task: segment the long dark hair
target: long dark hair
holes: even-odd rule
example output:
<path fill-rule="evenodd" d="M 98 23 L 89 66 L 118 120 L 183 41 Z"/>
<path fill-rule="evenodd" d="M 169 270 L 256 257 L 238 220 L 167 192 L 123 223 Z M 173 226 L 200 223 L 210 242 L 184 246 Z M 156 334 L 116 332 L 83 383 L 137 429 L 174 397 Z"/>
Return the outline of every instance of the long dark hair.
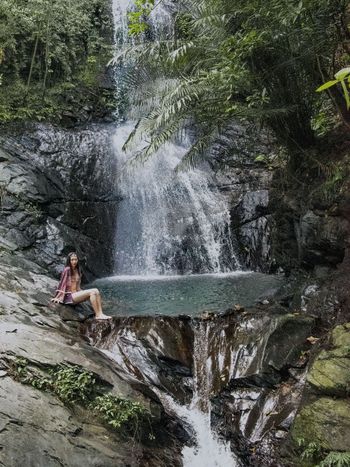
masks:
<path fill-rule="evenodd" d="M 80 277 L 82 276 L 82 271 L 80 265 L 79 258 L 76 252 L 71 252 L 67 255 L 66 262 L 66 266 L 69 266 L 71 270 L 71 273 L 73 273 L 72 267 L 71 264 L 71 258 L 72 256 L 76 256 L 78 260 L 77 266 L 76 268 L 78 272 Z"/>

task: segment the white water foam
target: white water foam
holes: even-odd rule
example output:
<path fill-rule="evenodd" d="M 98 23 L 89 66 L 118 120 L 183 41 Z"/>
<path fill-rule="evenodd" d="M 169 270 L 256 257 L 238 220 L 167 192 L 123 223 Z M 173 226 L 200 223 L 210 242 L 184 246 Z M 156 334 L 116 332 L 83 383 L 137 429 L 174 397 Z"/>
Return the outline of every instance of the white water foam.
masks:
<path fill-rule="evenodd" d="M 131 170 L 126 170 L 128 161 L 133 158 L 135 151 L 125 152 L 121 148 L 134 126 L 129 122 L 117 128 L 114 137 L 114 146 L 121 176 L 118 185 L 122 199 L 119 206 L 116 243 L 117 247 L 116 270 L 120 275 L 144 275 L 175 274 L 179 268 L 184 273 L 212 273 L 228 272 L 237 267 L 239 263 L 234 253 L 230 232 L 230 216 L 226 198 L 215 187 L 208 167 L 176 173 L 175 169 L 186 152 L 187 148 L 170 142 L 143 164 L 133 165 Z M 139 145 L 145 144 L 141 141 Z"/>
<path fill-rule="evenodd" d="M 145 282 L 162 281 L 185 280 L 188 276 L 189 278 L 204 277 L 209 277 L 215 279 L 219 279 L 227 277 L 237 277 L 249 275 L 257 273 L 253 271 L 247 271 L 237 270 L 233 271 L 224 273 L 206 273 L 200 274 L 178 275 L 174 275 L 170 274 L 166 275 L 153 275 L 149 274 L 145 275 L 117 275 L 106 277 L 102 279 L 98 279 L 93 282 L 97 284 L 100 281 L 107 282 L 105 281 L 112 282 L 140 282 L 138 281 Z"/>
<path fill-rule="evenodd" d="M 194 365 L 194 378 L 193 397 L 189 406 L 180 405 L 169 395 L 164 393 L 157 388 L 153 388 L 164 406 L 169 411 L 174 413 L 188 425 L 191 427 L 195 435 L 194 446 L 184 446 L 182 453 L 184 467 L 236 467 L 240 465 L 238 460 L 231 450 L 230 443 L 220 439 L 211 428 L 211 407 L 210 398 L 212 386 L 212 381 L 211 360 L 209 356 L 209 340 L 210 324 L 207 322 L 200 322 L 194 332 L 194 353 L 193 357 Z"/>
<path fill-rule="evenodd" d="M 192 428 L 195 436 L 195 446 L 184 446 L 182 453 L 184 467 L 236 467 L 240 465 L 238 460 L 231 451 L 230 444 L 219 439 L 213 432 L 210 425 L 210 415 L 201 411 L 201 410 L 192 406 L 189 407 L 178 404 L 172 397 L 153 387 L 153 391 L 157 394 L 163 405 L 169 412 L 174 414 L 184 421 L 185 424 Z"/>

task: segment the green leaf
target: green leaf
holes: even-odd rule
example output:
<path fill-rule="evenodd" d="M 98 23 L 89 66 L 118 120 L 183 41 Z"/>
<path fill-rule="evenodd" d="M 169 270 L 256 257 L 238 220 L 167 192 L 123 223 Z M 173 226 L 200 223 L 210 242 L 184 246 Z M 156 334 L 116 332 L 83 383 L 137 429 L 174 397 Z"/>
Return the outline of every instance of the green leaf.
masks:
<path fill-rule="evenodd" d="M 320 92 L 325 90 L 338 83 L 339 83 L 339 80 L 332 80 L 325 83 L 316 89 L 316 92 Z"/>
<path fill-rule="evenodd" d="M 350 67 L 347 67 L 340 70 L 335 74 L 335 78 L 338 80 L 341 80 L 349 74 L 350 74 Z"/>
<path fill-rule="evenodd" d="M 349 111 L 350 107 L 350 97 L 349 92 L 346 85 L 344 81 L 342 81 L 341 84 L 343 89 L 344 95 L 346 102 L 347 108 Z"/>

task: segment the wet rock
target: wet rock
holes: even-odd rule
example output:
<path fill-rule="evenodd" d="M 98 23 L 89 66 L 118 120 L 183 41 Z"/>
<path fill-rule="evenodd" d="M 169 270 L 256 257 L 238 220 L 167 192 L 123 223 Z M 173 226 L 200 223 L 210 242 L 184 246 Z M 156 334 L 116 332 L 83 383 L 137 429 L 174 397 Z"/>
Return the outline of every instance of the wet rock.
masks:
<path fill-rule="evenodd" d="M 0 250 L 14 251 L 48 269 L 55 275 L 59 275 L 65 255 L 70 251 L 77 250 L 81 257 L 87 280 L 100 275 L 106 275 L 112 271 L 114 252 L 113 247 L 115 218 L 118 201 L 116 178 L 116 167 L 110 143 L 111 136 L 107 126 L 103 127 L 75 130 L 63 130 L 52 126 L 39 125 L 28 127 L 26 132 L 21 131 L 18 135 L 2 136 L 0 140 L 0 148 L 5 155 L 0 162 L 0 183 L 2 212 L 0 219 Z"/>
<path fill-rule="evenodd" d="M 212 163 L 216 172 L 217 187 L 229 198 L 232 228 L 236 241 L 235 245 L 239 251 L 239 258 L 242 264 L 251 269 L 267 272 L 275 267 L 270 253 L 271 247 L 271 220 L 269 202 L 269 192 L 271 187 L 272 173 L 269 169 L 268 164 L 272 163 L 275 156 L 273 152 L 274 143 L 273 138 L 264 131 L 257 132 L 255 128 L 234 122 L 230 129 L 226 130 L 225 146 L 224 155 L 221 153 L 217 161 Z M 210 154 L 215 158 L 215 147 Z M 230 147 L 229 151 L 226 143 Z"/>
<path fill-rule="evenodd" d="M 247 465 L 271 465 L 260 459 L 273 459 L 276 454 L 276 438 L 285 439 L 300 402 L 304 385 L 305 366 L 298 369 L 299 356 L 306 345 L 306 339 L 313 325 L 313 319 L 304 316 L 282 313 L 270 306 L 271 310 L 266 306 L 257 312 L 239 316 L 235 325 L 231 321 L 229 326 L 222 326 L 219 331 L 208 334 L 211 344 L 210 348 L 216 348 L 217 358 L 212 350 L 210 364 L 214 394 L 212 405 L 214 425 L 221 434 L 240 449 L 247 460 Z M 252 452 L 256 453 L 251 457 Z"/>
<path fill-rule="evenodd" d="M 134 374 L 135 380 L 145 384 L 162 388 L 174 395 L 180 401 L 189 401 L 192 393 L 188 377 L 192 375 L 193 355 L 193 332 L 190 321 L 166 316 L 152 317 L 143 317 L 113 318 L 112 324 L 107 328 L 96 327 L 94 322 L 85 322 L 84 327 L 84 332 L 96 346 L 115 359 L 127 374 Z"/>
<path fill-rule="evenodd" d="M 344 259 L 345 242 L 348 226 L 347 222 L 330 216 L 321 216 L 310 210 L 303 215 L 297 228 L 297 235 L 298 235 L 301 260 L 307 264 L 328 265 L 334 265 L 339 263 Z"/>
<path fill-rule="evenodd" d="M 160 389 L 181 404 L 189 404 L 194 390 L 205 408 L 212 401 L 212 423 L 226 439 L 231 439 L 233 444 L 246 458 L 251 449 L 255 450 L 263 438 L 265 445 L 263 455 L 267 456 L 276 440 L 284 440 L 296 413 L 304 384 L 305 364 L 299 368 L 299 358 L 303 349 L 308 346 L 306 339 L 310 334 L 314 319 L 297 314 L 287 314 L 278 306 L 266 306 L 248 310 L 242 314 L 233 310 L 223 314 L 204 316 L 209 319 L 193 319 L 180 322 L 171 317 L 114 318 L 113 324 L 104 330 L 95 330 L 93 323 L 86 322 L 84 326 L 88 335 L 98 347 L 117 362 L 125 372 L 148 385 Z"/>
<path fill-rule="evenodd" d="M 335 326 L 326 339 L 320 340 L 318 344 L 318 351 L 307 375 L 308 384 L 305 388 L 302 405 L 292 427 L 291 434 L 292 448 L 297 450 L 298 440 L 303 439 L 303 446 L 313 443 L 327 451 L 347 451 L 350 447 L 350 410 L 350 406 L 348 398 L 350 383 L 349 375 L 350 371 L 350 356 L 349 352 L 350 344 L 350 323 Z"/>
<path fill-rule="evenodd" d="M 129 466 L 149 465 L 153 467 L 168 465 L 180 466 L 180 442 L 168 432 L 167 426 L 173 426 L 181 433 L 176 420 L 164 415 L 160 405 L 155 397 L 151 399 L 138 390 L 141 385 L 132 386 L 116 363 L 103 353 L 91 346 L 80 334 L 76 327 L 62 321 L 58 312 L 68 308 L 63 306 L 49 307 L 50 292 L 57 283 L 45 275 L 42 268 L 24 258 L 9 256 L 0 256 L 0 400 L 0 464 L 7 466 L 34 465 L 40 467 L 81 465 L 85 463 L 92 466 Z M 156 439 L 148 447 L 139 440 L 122 439 L 83 407 L 66 407 L 54 395 L 15 381 L 11 368 L 16 358 L 26 359 L 28 367 L 44 371 L 63 363 L 74 364 L 94 373 L 95 377 L 109 393 L 140 402 L 152 411 Z M 107 324 L 95 321 L 94 328 L 102 328 Z"/>
<path fill-rule="evenodd" d="M 340 396 L 341 395 L 345 396 L 350 391 L 350 358 L 342 358 L 338 356 L 332 356 L 331 352 L 322 351 L 318 357 L 316 362 L 314 362 L 310 373 L 307 379 L 310 384 L 317 390 L 325 394 Z"/>
<path fill-rule="evenodd" d="M 271 367 L 279 371 L 286 367 L 293 365 L 300 356 L 300 352 L 304 345 L 307 337 L 310 333 L 314 322 L 313 318 L 295 315 L 287 315 L 280 320 L 275 330 L 271 335 L 265 352 L 266 352 L 264 361 Z"/>
<path fill-rule="evenodd" d="M 269 272 L 271 260 L 270 255 L 270 235 L 269 212 L 268 208 L 269 202 L 269 197 L 268 190 L 260 190 L 258 191 L 249 191 L 243 194 L 239 203 L 234 208 L 231 213 L 232 222 L 237 237 L 240 250 L 240 255 L 247 266 L 255 270 L 259 270 L 265 272 Z"/>
<path fill-rule="evenodd" d="M 91 307 L 87 304 L 83 303 L 78 305 L 51 305 L 51 308 L 55 309 L 55 310 L 59 315 L 62 320 L 67 322 L 70 321 L 83 322 L 87 319 L 95 317 L 95 314 Z"/>

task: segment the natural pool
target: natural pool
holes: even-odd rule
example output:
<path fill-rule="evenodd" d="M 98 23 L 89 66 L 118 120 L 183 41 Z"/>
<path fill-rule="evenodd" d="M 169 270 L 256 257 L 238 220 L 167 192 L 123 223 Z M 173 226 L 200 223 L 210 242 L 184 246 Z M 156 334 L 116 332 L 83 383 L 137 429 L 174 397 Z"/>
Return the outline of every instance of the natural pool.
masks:
<path fill-rule="evenodd" d="M 262 273 L 239 271 L 225 274 L 209 274 L 178 276 L 114 276 L 97 280 L 91 285 L 99 288 L 102 294 L 104 309 L 107 314 L 114 315 L 139 315 L 160 314 L 171 315 L 186 314 L 195 315 L 205 311 L 223 311 L 235 304 L 246 306 L 252 306 L 255 301 L 282 285 L 284 276 L 262 274 Z"/>

